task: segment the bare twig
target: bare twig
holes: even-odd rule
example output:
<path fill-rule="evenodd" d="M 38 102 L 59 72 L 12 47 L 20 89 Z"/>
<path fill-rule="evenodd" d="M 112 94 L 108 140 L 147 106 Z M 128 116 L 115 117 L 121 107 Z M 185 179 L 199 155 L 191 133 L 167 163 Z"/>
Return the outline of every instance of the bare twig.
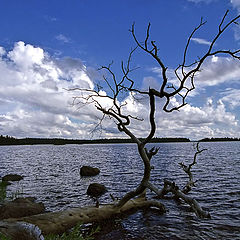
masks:
<path fill-rule="evenodd" d="M 188 176 L 189 179 L 186 185 L 183 190 L 183 194 L 184 192 L 185 194 L 191 191 L 192 187 L 195 186 L 196 181 L 193 180 L 193 176 L 191 170 L 191 169 L 197 162 L 196 163 L 197 155 L 198 155 L 202 153 L 202 152 L 208 150 L 206 149 L 201 149 L 200 151 L 199 146 L 199 142 L 197 142 L 196 149 L 196 151 L 193 158 L 193 162 L 188 165 L 188 166 L 183 163 L 184 162 L 179 163 L 179 164 L 183 170 Z"/>

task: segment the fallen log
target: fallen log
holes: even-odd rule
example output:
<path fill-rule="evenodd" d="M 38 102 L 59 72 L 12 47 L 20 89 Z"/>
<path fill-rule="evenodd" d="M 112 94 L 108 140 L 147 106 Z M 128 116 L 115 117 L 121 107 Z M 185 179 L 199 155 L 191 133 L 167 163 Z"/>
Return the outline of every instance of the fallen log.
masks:
<path fill-rule="evenodd" d="M 157 201 L 146 200 L 145 198 L 137 198 L 133 200 L 129 200 L 125 205 L 120 208 L 113 204 L 101 205 L 99 207 L 93 206 L 88 207 L 74 208 L 62 211 L 56 212 L 50 212 L 31 216 L 19 218 L 12 218 L 4 220 L 0 222 L 0 226 L 3 225 L 7 226 L 12 223 L 23 222 L 29 223 L 38 226 L 41 230 L 43 235 L 54 234 L 61 234 L 65 232 L 73 227 L 78 223 L 86 223 L 99 222 L 106 219 L 113 218 L 120 216 L 123 214 L 128 214 L 141 209 L 156 208 L 158 209 L 160 214 L 162 214 L 166 211 L 164 205 Z M 4 228 L 3 233 L 7 234 L 7 228 Z"/>

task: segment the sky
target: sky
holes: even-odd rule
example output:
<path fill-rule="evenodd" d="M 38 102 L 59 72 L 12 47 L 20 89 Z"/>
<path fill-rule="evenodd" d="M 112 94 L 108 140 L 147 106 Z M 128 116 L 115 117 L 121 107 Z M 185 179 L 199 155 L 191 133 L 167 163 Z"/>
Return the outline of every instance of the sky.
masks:
<path fill-rule="evenodd" d="M 73 106 L 73 97 L 78 96 L 78 92 L 66 91 L 74 87 L 96 89 L 97 84 L 103 84 L 102 75 L 97 69 L 102 66 L 106 66 L 113 61 L 112 69 L 117 77 L 121 78 L 121 61 L 126 61 L 131 50 L 136 46 L 129 30 L 135 22 L 136 35 L 140 40 L 144 40 L 147 24 L 151 23 L 151 39 L 155 40 L 159 48 L 159 54 L 168 68 L 169 79 L 173 81 L 172 72 L 182 61 L 184 48 L 190 33 L 200 22 L 201 17 L 208 22 L 192 37 L 188 54 L 188 61 L 192 61 L 202 56 L 218 31 L 218 26 L 226 10 L 230 11 L 227 19 L 236 16 L 240 13 L 240 0 L 100 0 L 73 0 L 69 1 L 59 0 L 0 0 L 0 134 L 20 138 L 29 137 L 46 138 L 62 138 L 79 139 L 125 137 L 119 133 L 113 120 L 109 119 L 104 120 L 100 129 L 98 124 L 102 116 L 93 105 L 79 106 Z M 240 62 L 229 57 L 221 55 L 212 57 L 206 60 L 200 72 L 196 77 L 196 88 L 187 99 L 187 105 L 177 112 L 166 113 L 161 110 L 161 102 L 157 102 L 156 113 L 156 120 L 157 126 L 156 137 L 185 137 L 195 140 L 207 137 L 240 137 Z M 137 87 L 141 89 L 149 87 L 158 87 L 161 82 L 159 67 L 150 57 L 137 50 L 132 57 L 131 65 L 138 68 L 134 73 L 133 77 Z M 126 94 L 121 101 L 127 104 L 124 109 L 127 113 L 144 119 L 144 121 L 133 121 L 130 128 L 137 137 L 147 136 L 149 130 L 148 115 L 148 100 L 135 101 L 131 95 Z M 236 24 L 228 29 L 216 44 L 216 48 L 237 50 L 240 46 L 240 27 Z M 103 89 L 107 95 L 109 90 Z"/>

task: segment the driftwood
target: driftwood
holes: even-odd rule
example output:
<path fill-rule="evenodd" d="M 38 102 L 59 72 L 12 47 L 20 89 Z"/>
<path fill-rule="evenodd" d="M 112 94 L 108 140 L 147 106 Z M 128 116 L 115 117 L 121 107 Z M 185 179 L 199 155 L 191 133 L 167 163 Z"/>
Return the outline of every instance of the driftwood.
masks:
<path fill-rule="evenodd" d="M 164 187 L 160 190 L 150 183 L 148 183 L 147 187 L 151 190 L 156 193 L 158 197 L 162 198 L 168 193 L 172 193 L 174 196 L 174 198 L 181 199 L 190 206 L 195 213 L 199 218 L 211 218 L 211 216 L 209 212 L 202 209 L 202 208 L 196 200 L 187 195 L 182 191 L 179 188 L 175 183 L 167 180 L 164 180 Z"/>
<path fill-rule="evenodd" d="M 192 208 L 192 209 L 199 218 L 211 218 L 211 216 L 209 212 L 202 209 L 202 208 L 198 202 L 193 198 L 187 195 L 192 189 L 195 185 L 196 181 L 194 181 L 192 172 L 191 171 L 192 167 L 196 164 L 197 164 L 197 156 L 207 149 L 199 149 L 199 141 L 196 146 L 196 151 L 194 155 L 192 163 L 188 165 L 182 162 L 180 163 L 179 164 L 188 177 L 188 180 L 186 184 L 181 191 L 178 185 L 174 182 L 172 182 L 166 179 L 164 180 L 164 184 L 163 188 L 159 190 L 156 186 L 149 182 L 147 183 L 146 187 L 152 191 L 156 193 L 159 198 L 163 198 L 166 194 L 171 193 L 172 193 L 174 198 L 177 199 L 181 199 Z"/>
<path fill-rule="evenodd" d="M 60 234 L 68 230 L 73 227 L 78 223 L 86 223 L 99 222 L 105 219 L 108 219 L 112 217 L 120 216 L 131 213 L 140 209 L 144 209 L 155 208 L 159 210 L 159 214 L 164 214 L 165 210 L 164 206 L 160 202 L 156 201 L 149 201 L 144 198 L 137 198 L 129 201 L 120 208 L 113 204 L 101 205 L 98 207 L 93 206 L 91 207 L 74 208 L 62 211 L 56 212 L 52 212 L 35 215 L 27 217 L 13 219 L 7 219 L 1 222 L 0 221 L 0 226 L 3 225 L 8 226 L 8 224 L 19 222 L 25 222 L 33 224 L 37 226 L 41 229 L 43 235 L 52 234 Z M 6 227 L 2 232 L 7 233 Z"/>
<path fill-rule="evenodd" d="M 160 110 L 168 113 L 178 111 L 187 104 L 186 100 L 188 96 L 195 88 L 195 77 L 202 69 L 206 60 L 215 56 L 222 55 L 227 56 L 239 61 L 240 59 L 240 49 L 236 50 L 223 50 L 218 48 L 217 42 L 232 25 L 239 24 L 240 15 L 228 20 L 228 15 L 229 11 L 226 11 L 217 27 L 217 31 L 213 37 L 211 42 L 202 55 L 193 60 L 189 54 L 191 41 L 194 36 L 205 24 L 202 18 L 199 24 L 193 30 L 187 39 L 183 54 L 183 58 L 173 72 L 169 71 L 162 58 L 159 53 L 160 46 L 151 38 L 150 30 L 151 24 L 147 26 L 145 38 L 139 40 L 136 34 L 134 23 L 130 31 L 136 46 L 130 52 L 127 61 L 121 63 L 121 74 L 117 75 L 114 72 L 112 66 L 113 62 L 107 66 L 103 66 L 99 69 L 103 75 L 103 86 L 98 85 L 94 88 L 86 88 L 76 87 L 67 90 L 72 91 L 77 91 L 80 93 L 73 97 L 73 105 L 79 107 L 83 107 L 91 104 L 95 106 L 96 110 L 103 114 L 96 126 L 95 130 L 102 130 L 102 125 L 103 121 L 106 117 L 112 120 L 116 124 L 116 128 L 130 138 L 132 142 L 137 145 L 138 153 L 144 166 L 144 171 L 141 181 L 137 187 L 123 196 L 116 205 L 118 208 L 122 208 L 130 200 L 139 196 L 145 196 L 147 187 L 156 192 L 158 196 L 163 196 L 170 192 L 173 194 L 175 198 L 181 199 L 191 206 L 195 212 L 200 217 L 210 217 L 209 213 L 205 212 L 194 199 L 187 195 L 195 184 L 192 174 L 191 169 L 196 163 L 196 157 L 204 150 L 199 150 L 198 146 L 192 163 L 187 166 L 183 163 L 179 163 L 181 167 L 188 176 L 188 180 L 185 186 L 181 191 L 175 182 L 165 181 L 163 188 L 159 190 L 150 183 L 151 171 L 153 168 L 150 163 L 151 158 L 158 153 L 158 148 L 147 149 L 147 145 L 154 137 L 157 129 L 157 125 L 155 120 L 156 110 Z M 131 63 L 133 55 L 137 50 L 141 51 L 154 60 L 160 71 L 159 88 L 150 87 L 146 89 L 139 88 L 133 73 L 138 68 L 133 68 Z M 149 124 L 145 136 L 140 138 L 138 135 L 137 127 L 133 127 L 136 121 L 144 121 L 144 119 L 133 113 L 126 108 L 128 101 L 124 100 L 126 95 L 131 96 L 134 100 L 141 99 L 148 102 L 149 118 L 146 120 Z M 176 83 L 171 82 L 172 76 L 172 72 L 177 80 Z M 156 106 L 157 99 L 160 103 L 160 109 Z"/>

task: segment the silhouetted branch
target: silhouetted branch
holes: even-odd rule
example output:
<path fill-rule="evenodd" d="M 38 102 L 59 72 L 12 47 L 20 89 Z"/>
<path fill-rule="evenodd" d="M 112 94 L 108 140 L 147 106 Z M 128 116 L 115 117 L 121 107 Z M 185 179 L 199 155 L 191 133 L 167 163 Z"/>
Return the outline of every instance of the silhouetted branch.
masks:
<path fill-rule="evenodd" d="M 176 198 L 180 198 L 190 205 L 197 215 L 201 217 L 210 217 L 209 213 L 204 211 L 199 205 L 196 200 L 186 195 L 194 185 L 194 182 L 191 170 L 196 163 L 197 156 L 206 149 L 199 150 L 199 142 L 196 147 L 196 151 L 192 162 L 188 165 L 182 162 L 180 166 L 188 176 L 188 181 L 182 192 L 179 188 L 176 183 L 165 180 L 163 188 L 160 190 L 150 183 L 150 176 L 152 168 L 150 164 L 150 159 L 158 153 L 159 148 L 153 148 L 149 150 L 145 147 L 151 140 L 154 136 L 157 128 L 155 120 L 156 107 L 155 102 L 157 98 L 164 99 L 162 110 L 166 112 L 170 112 L 177 111 L 187 104 L 186 100 L 191 91 L 195 90 L 195 85 L 194 81 L 197 73 L 199 73 L 203 64 L 209 57 L 220 54 L 230 56 L 236 60 L 240 60 L 240 49 L 236 50 L 231 50 L 213 49 L 219 46 L 215 43 L 232 24 L 236 24 L 240 17 L 240 15 L 228 21 L 227 20 L 228 11 L 226 11 L 219 24 L 217 32 L 210 44 L 202 56 L 193 61 L 188 64 L 188 58 L 191 41 L 195 35 L 206 23 L 202 18 L 199 24 L 193 30 L 188 38 L 184 49 L 182 62 L 177 67 L 174 71 L 176 77 L 178 81 L 177 85 L 171 83 L 168 79 L 168 68 L 162 59 L 159 55 L 159 48 L 155 41 L 151 40 L 150 33 L 151 23 L 148 24 L 145 37 L 143 41 L 139 41 L 135 32 L 135 22 L 131 27 L 130 32 L 137 46 L 130 51 L 126 64 L 121 63 L 121 76 L 116 76 L 112 69 L 113 62 L 106 66 L 102 66 L 99 70 L 104 70 L 107 74 L 102 76 L 106 86 L 105 91 L 97 86 L 97 89 L 84 89 L 76 88 L 70 90 L 79 90 L 82 94 L 73 98 L 74 103 L 83 104 L 92 103 L 103 114 L 103 118 L 99 121 L 100 126 L 105 116 L 112 118 L 119 131 L 124 133 L 131 138 L 133 142 L 137 144 L 139 155 L 144 163 L 144 172 L 140 183 L 131 191 L 126 194 L 115 204 L 115 208 L 121 209 L 130 199 L 139 196 L 145 196 L 146 189 L 148 188 L 155 192 L 158 196 L 162 197 L 171 192 Z M 132 74 L 137 68 L 132 68 L 131 65 L 133 55 L 137 50 L 141 50 L 155 60 L 159 67 L 161 72 L 161 84 L 159 89 L 151 88 L 144 90 L 137 88 Z M 138 138 L 134 133 L 131 127 L 132 120 L 142 120 L 138 116 L 134 116 L 123 111 L 127 103 L 119 100 L 125 93 L 134 94 L 148 97 L 149 105 L 149 120 L 150 126 L 145 138 Z M 177 104 L 171 105 L 171 100 L 174 98 L 180 99 Z M 108 106 L 101 99 L 106 99 L 110 102 Z"/>
<path fill-rule="evenodd" d="M 184 51 L 183 56 L 183 62 L 174 70 L 176 78 L 179 80 L 179 87 L 168 86 L 167 67 L 159 56 L 158 53 L 158 48 L 155 41 L 150 40 L 150 22 L 147 28 L 146 36 L 143 44 L 137 39 L 135 31 L 135 24 L 133 24 L 130 31 L 138 47 L 151 56 L 155 59 L 159 66 L 161 70 L 162 76 L 162 83 L 159 91 L 155 89 L 152 92 L 156 97 L 163 98 L 165 97 L 166 101 L 163 107 L 163 111 L 170 112 L 178 110 L 187 104 L 186 102 L 186 98 L 189 94 L 189 93 L 195 89 L 194 81 L 195 75 L 199 72 L 202 65 L 208 57 L 219 54 L 229 55 L 234 58 L 240 60 L 240 57 L 236 54 L 238 54 L 240 50 L 233 51 L 229 50 L 220 50 L 212 51 L 216 45 L 216 41 L 218 40 L 225 30 L 229 28 L 229 26 L 236 22 L 240 18 L 240 14 L 236 17 L 229 21 L 224 25 L 227 16 L 229 11 L 226 11 L 218 27 L 218 32 L 213 39 L 209 47 L 203 56 L 189 64 L 186 64 L 187 58 L 187 53 L 189 49 L 190 43 L 193 37 L 198 30 L 206 24 L 206 20 L 204 22 L 202 17 L 198 26 L 193 30 L 188 38 Z M 178 106 L 169 107 L 170 99 L 177 95 L 182 99 Z M 186 87 L 186 83 L 190 83 L 190 87 Z M 167 89 L 171 88 L 173 91 L 168 92 Z M 185 92 L 181 94 L 182 90 L 186 90 Z M 153 47 L 150 50 L 149 46 Z M 178 71 L 181 70 L 181 73 Z"/>
<path fill-rule="evenodd" d="M 188 175 L 189 179 L 187 183 L 182 192 L 186 194 L 186 193 L 190 192 L 193 186 L 195 186 L 196 181 L 193 180 L 193 176 L 191 170 L 191 169 L 197 162 L 196 163 L 197 155 L 199 154 L 208 149 L 201 149 L 200 151 L 199 146 L 199 141 L 196 146 L 196 151 L 193 158 L 193 162 L 188 165 L 188 166 L 183 163 L 184 162 L 179 163 L 179 164 L 185 173 Z"/>
<path fill-rule="evenodd" d="M 154 147 L 153 147 L 149 150 L 148 151 L 146 147 L 145 150 L 149 159 L 149 162 L 153 156 L 157 154 L 160 148 Z"/>

